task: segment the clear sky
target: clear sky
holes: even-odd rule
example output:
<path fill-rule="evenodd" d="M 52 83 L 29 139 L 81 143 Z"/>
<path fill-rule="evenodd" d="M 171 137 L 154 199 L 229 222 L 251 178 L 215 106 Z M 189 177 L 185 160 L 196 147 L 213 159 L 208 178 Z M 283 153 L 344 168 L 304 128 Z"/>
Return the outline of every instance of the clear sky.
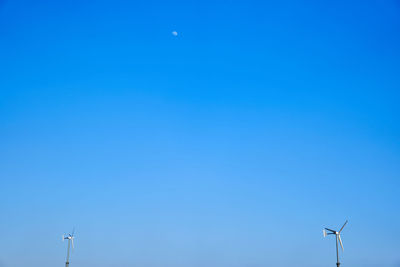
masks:
<path fill-rule="evenodd" d="M 245 267 L 278 266 L 324 267 L 335 265 L 335 240 L 322 237 L 322 227 L 339 228 L 347 218 L 350 222 L 343 232 L 343 266 L 364 267 L 393 267 L 400 266 L 400 76 L 400 2 L 396 0 L 373 1 L 93 1 L 2 1 L 0 7 L 0 267 L 40 266 L 45 267 L 64 266 L 66 244 L 61 242 L 61 235 L 76 226 L 76 248 L 71 257 L 71 267 L 127 267 Z"/>

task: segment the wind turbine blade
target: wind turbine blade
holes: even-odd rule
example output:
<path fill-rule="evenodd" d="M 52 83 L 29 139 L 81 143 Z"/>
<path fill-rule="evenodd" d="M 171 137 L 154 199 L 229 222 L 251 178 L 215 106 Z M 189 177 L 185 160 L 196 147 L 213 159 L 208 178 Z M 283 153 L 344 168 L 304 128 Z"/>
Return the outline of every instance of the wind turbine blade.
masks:
<path fill-rule="evenodd" d="M 73 228 L 72 235 L 73 237 L 75 230 L 75 226 Z"/>
<path fill-rule="evenodd" d="M 339 233 L 338 237 L 342 250 L 343 252 L 344 250 L 343 246 L 342 241 Z"/>
<path fill-rule="evenodd" d="M 337 231 L 332 230 L 328 228 L 324 228 L 327 230 L 335 233 Z"/>
<path fill-rule="evenodd" d="M 66 236 L 62 235 L 62 241 L 64 242 L 65 237 Z"/>
<path fill-rule="evenodd" d="M 346 221 L 342 227 L 339 231 L 339 233 L 340 233 L 348 222 L 348 220 L 346 220 Z"/>
<path fill-rule="evenodd" d="M 72 249 L 74 249 L 74 239 L 73 238 L 71 239 Z"/>

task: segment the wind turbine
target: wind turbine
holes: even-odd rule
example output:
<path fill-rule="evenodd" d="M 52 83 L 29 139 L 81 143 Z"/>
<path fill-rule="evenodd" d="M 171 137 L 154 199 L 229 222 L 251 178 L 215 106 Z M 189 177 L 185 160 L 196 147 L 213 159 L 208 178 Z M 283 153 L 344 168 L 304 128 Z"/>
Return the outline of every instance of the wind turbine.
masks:
<path fill-rule="evenodd" d="M 69 235 L 64 234 L 62 237 L 62 241 L 66 240 L 67 238 L 68 242 L 68 247 L 67 252 L 66 265 L 64 266 L 69 267 L 69 261 L 70 251 L 70 247 L 72 244 L 72 249 L 74 249 L 74 233 L 75 229 L 73 229 L 72 234 L 67 234 Z"/>
<path fill-rule="evenodd" d="M 346 221 L 339 231 L 332 230 L 328 228 L 326 228 L 323 230 L 323 234 L 325 238 L 328 235 L 335 235 L 336 237 L 336 245 L 337 263 L 336 262 L 337 267 L 341 266 L 340 265 L 339 258 L 339 256 L 338 241 L 340 244 L 343 252 L 344 250 L 340 234 L 343 229 L 348 222 L 347 219 Z M 326 232 L 329 231 L 328 233 Z"/>

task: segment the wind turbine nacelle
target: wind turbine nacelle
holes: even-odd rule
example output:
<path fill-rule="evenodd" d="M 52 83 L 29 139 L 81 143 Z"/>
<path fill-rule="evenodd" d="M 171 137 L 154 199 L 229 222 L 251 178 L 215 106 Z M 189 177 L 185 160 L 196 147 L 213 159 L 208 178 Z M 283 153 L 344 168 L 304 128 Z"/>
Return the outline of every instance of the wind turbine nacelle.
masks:
<path fill-rule="evenodd" d="M 323 229 L 323 236 L 326 237 L 327 235 L 327 233 L 325 229 Z"/>

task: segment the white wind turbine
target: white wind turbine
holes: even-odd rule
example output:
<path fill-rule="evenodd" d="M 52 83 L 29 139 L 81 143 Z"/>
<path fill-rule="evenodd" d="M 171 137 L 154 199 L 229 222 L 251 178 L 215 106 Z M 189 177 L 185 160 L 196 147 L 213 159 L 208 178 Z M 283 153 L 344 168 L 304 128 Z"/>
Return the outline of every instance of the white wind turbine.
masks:
<path fill-rule="evenodd" d="M 68 240 L 67 256 L 66 261 L 66 265 L 64 266 L 68 267 L 69 265 L 70 248 L 71 244 L 72 245 L 72 249 L 74 249 L 74 231 L 75 231 L 73 228 L 72 234 L 67 234 L 69 235 L 64 234 L 62 237 L 62 241 L 67 240 Z"/>
<path fill-rule="evenodd" d="M 328 228 L 326 228 L 323 230 L 323 234 L 325 238 L 328 235 L 335 235 L 336 237 L 336 245 L 337 263 L 336 262 L 337 267 L 341 266 L 340 265 L 339 258 L 339 256 L 338 241 L 340 244 L 343 252 L 343 250 L 344 250 L 340 234 L 341 234 L 341 232 L 347 223 L 348 222 L 346 219 L 346 221 L 339 231 L 332 230 Z M 326 232 L 329 231 L 328 233 Z"/>

